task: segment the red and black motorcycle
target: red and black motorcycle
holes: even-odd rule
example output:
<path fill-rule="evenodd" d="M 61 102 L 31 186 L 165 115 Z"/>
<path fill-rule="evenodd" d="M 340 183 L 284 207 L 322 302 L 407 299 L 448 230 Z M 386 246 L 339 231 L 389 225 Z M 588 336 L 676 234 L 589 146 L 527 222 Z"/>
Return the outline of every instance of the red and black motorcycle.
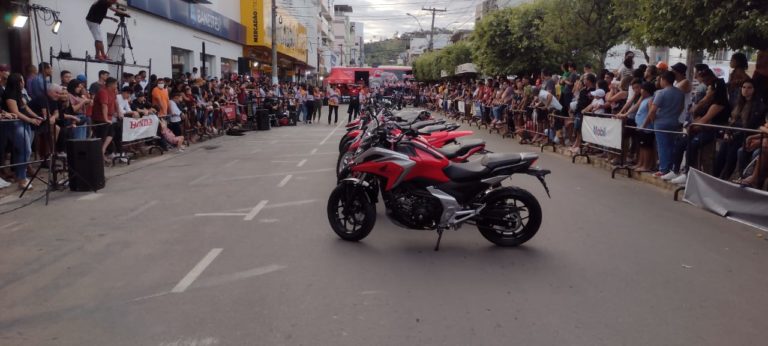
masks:
<path fill-rule="evenodd" d="M 351 172 L 348 178 L 342 179 L 330 195 L 327 207 L 327 213 L 332 229 L 340 238 L 350 241 L 358 241 L 366 237 L 372 230 L 376 221 L 376 206 L 380 193 L 385 204 L 388 217 L 401 227 L 418 230 L 434 230 L 438 232 L 437 251 L 444 231 L 448 229 L 458 229 L 463 223 L 474 224 L 486 239 L 499 246 L 517 246 L 531 239 L 539 229 L 542 219 L 542 210 L 537 200 L 530 192 L 518 187 L 502 187 L 501 182 L 514 174 L 522 173 L 536 177 L 550 194 L 544 178 L 551 172 L 533 166 L 539 156 L 531 153 L 505 154 L 488 154 L 479 160 L 463 163 L 455 163 L 427 144 L 416 140 L 408 140 L 406 135 L 418 136 L 406 128 L 392 149 L 372 147 L 356 157 L 354 163 L 348 168 Z"/>

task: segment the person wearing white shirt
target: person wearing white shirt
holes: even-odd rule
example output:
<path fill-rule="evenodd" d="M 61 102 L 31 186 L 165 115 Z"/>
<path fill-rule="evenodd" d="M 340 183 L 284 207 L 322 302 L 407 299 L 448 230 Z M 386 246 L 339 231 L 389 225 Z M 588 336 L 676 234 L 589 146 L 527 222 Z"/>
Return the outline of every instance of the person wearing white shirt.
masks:
<path fill-rule="evenodd" d="M 133 90 L 129 87 L 122 87 L 121 94 L 117 96 L 118 116 L 121 119 L 126 116 L 135 118 L 139 118 L 139 113 L 132 110 L 130 103 L 132 102 L 132 96 Z M 114 120 L 117 121 L 117 119 Z"/>
<path fill-rule="evenodd" d="M 168 128 L 177 136 L 182 136 L 182 111 L 179 106 L 182 101 L 182 93 L 176 92 L 169 103 Z"/>

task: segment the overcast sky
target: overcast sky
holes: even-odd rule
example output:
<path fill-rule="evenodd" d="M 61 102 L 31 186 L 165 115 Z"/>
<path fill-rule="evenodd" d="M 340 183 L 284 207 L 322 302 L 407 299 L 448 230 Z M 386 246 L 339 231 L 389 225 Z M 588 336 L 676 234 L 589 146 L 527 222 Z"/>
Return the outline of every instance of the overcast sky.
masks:
<path fill-rule="evenodd" d="M 422 7 L 429 8 L 447 9 L 447 12 L 437 14 L 435 21 L 435 26 L 448 28 L 452 30 L 463 29 L 472 29 L 474 25 L 475 6 L 483 1 L 479 0 L 392 0 L 388 1 L 362 0 L 335 0 L 335 5 L 347 4 L 353 8 L 353 12 L 350 16 L 351 21 L 364 22 L 365 41 L 379 40 L 383 37 L 387 38 L 391 37 L 397 32 L 401 33 L 421 30 L 415 18 L 405 15 L 409 13 L 415 15 L 424 31 L 429 31 L 431 23 L 431 12 L 421 10 Z"/>

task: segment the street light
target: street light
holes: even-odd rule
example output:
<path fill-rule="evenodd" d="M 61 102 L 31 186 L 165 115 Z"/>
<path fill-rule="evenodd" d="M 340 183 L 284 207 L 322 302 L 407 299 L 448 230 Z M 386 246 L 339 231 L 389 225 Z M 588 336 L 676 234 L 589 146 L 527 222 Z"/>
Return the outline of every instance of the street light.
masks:
<path fill-rule="evenodd" d="M 26 24 L 29 18 L 29 16 L 23 14 L 20 14 L 16 15 L 13 21 L 13 27 L 18 28 L 23 28 Z"/>
<path fill-rule="evenodd" d="M 415 19 L 420 28 L 420 32 L 424 33 L 423 27 L 421 25 L 419 20 L 416 16 L 409 13 L 406 13 L 406 15 L 411 17 Z"/>

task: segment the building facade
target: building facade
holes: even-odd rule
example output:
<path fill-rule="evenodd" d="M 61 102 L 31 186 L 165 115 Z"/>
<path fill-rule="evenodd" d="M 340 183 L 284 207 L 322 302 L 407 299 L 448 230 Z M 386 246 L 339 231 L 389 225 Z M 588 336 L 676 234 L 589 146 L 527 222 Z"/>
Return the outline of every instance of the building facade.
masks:
<path fill-rule="evenodd" d="M 192 71 L 194 67 L 210 76 L 220 76 L 229 72 L 238 73 L 237 59 L 242 56 L 242 48 L 245 38 L 245 27 L 240 24 L 240 0 L 224 0 L 209 4 L 200 4 L 179 0 L 154 1 L 150 0 L 128 0 L 123 3 L 131 17 L 125 19 L 125 26 L 132 49 L 125 49 L 126 62 L 142 65 L 151 65 L 151 73 L 159 76 L 168 77 Z M 59 18 L 62 22 L 59 32 L 54 35 L 49 24 L 39 22 L 41 43 L 45 62 L 49 60 L 51 47 L 57 57 L 61 51 L 77 58 L 85 58 L 86 54 L 94 56 L 94 41 L 84 19 L 94 1 L 90 0 L 35 0 L 34 4 L 47 7 L 59 12 Z M 31 19 L 24 28 L 19 29 L 4 27 L 0 33 L 9 39 L 0 40 L 0 51 L 7 52 L 5 56 L 0 56 L 0 63 L 11 63 L 14 71 L 21 71 L 25 65 L 40 63 L 34 24 Z M 99 70 L 108 70 L 114 75 L 118 70 L 117 66 L 91 62 L 87 63 L 62 59 L 54 61 L 55 70 L 68 70 L 76 74 L 87 74 L 90 80 L 94 79 Z M 105 19 L 101 27 L 107 46 L 114 40 L 114 44 L 107 51 L 112 60 L 121 61 L 124 32 L 117 32 L 118 23 Z M 134 73 L 149 68 L 126 67 L 124 71 Z M 20 9 L 5 7 L 2 13 L 14 13 Z M 207 47 L 203 56 L 203 43 Z"/>

